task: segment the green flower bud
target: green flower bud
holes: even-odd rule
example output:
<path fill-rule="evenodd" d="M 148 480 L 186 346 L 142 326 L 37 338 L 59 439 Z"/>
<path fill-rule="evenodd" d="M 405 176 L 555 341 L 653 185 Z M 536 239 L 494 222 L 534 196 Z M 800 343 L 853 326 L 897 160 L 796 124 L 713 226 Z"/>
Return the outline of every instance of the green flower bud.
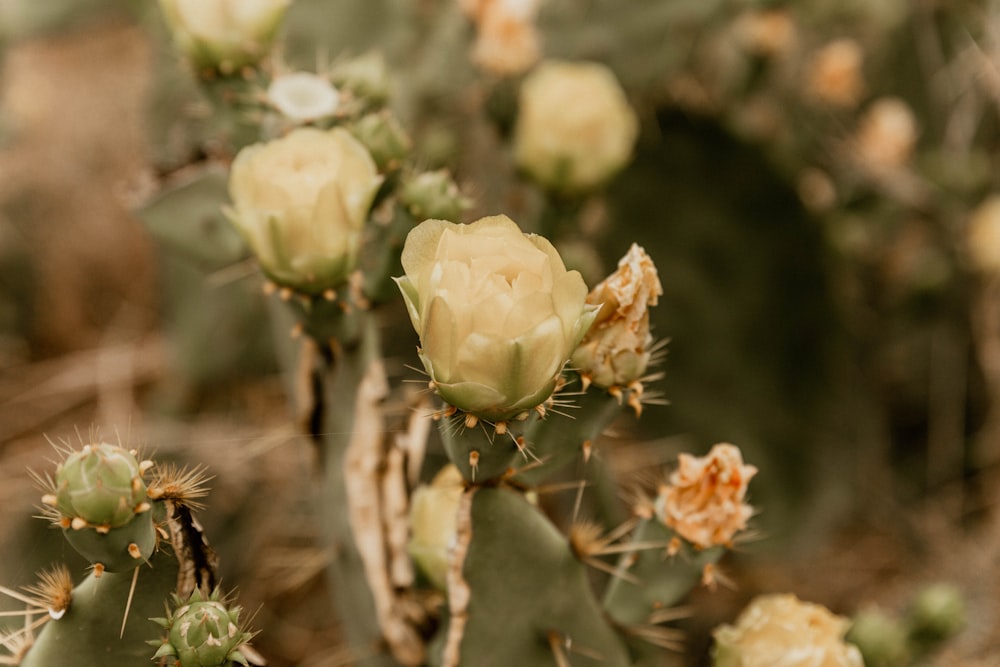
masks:
<path fill-rule="evenodd" d="M 156 538 L 151 509 L 142 475 L 149 462 L 138 462 L 133 452 L 108 444 L 91 444 L 68 456 L 56 470 L 54 494 L 43 496 L 43 502 L 55 508 L 59 515 L 58 522 L 71 545 L 95 566 L 95 571 L 126 571 L 147 560 L 155 550 Z"/>
<path fill-rule="evenodd" d="M 138 508 L 147 500 L 146 491 L 139 462 L 131 452 L 110 444 L 85 445 L 81 450 L 70 455 L 58 468 L 55 476 L 56 490 L 56 508 L 62 516 L 71 519 L 83 519 L 87 524 L 112 528 L 123 526 L 132 520 Z"/>
<path fill-rule="evenodd" d="M 177 600 L 179 608 L 164 619 L 153 619 L 167 631 L 167 636 L 153 658 L 174 657 L 174 664 L 180 667 L 228 667 L 235 663 L 247 665 L 247 660 L 239 650 L 252 638 L 252 634 L 241 629 L 239 623 L 240 606 L 229 608 L 220 598 L 218 589 L 206 600 L 197 589 L 185 604 Z"/>
<path fill-rule="evenodd" d="M 217 70 L 228 75 L 244 66 L 255 65 L 268 54 L 291 0 L 160 0 L 162 11 L 178 48 L 200 69 Z"/>
<path fill-rule="evenodd" d="M 353 136 L 366 146 L 376 163 L 380 171 L 384 172 L 398 168 L 403 160 L 408 156 L 412 147 L 412 143 L 410 138 L 394 116 L 387 111 L 365 115 L 352 125 L 349 129 Z"/>
<path fill-rule="evenodd" d="M 872 607 L 858 613 L 853 620 L 851 628 L 847 635 L 847 640 L 857 646 L 863 655 L 865 667 L 903 667 L 909 664 L 910 657 L 907 642 L 907 632 L 900 620 L 891 616 L 880 608 Z"/>
<path fill-rule="evenodd" d="M 406 275 L 397 279 L 412 322 L 420 338 L 420 357 L 439 394 L 451 405 L 487 421 L 506 421 L 542 404 L 552 395 L 565 363 L 594 318 L 597 309 L 585 304 L 587 289 L 578 271 L 567 271 L 553 245 L 540 236 L 524 234 L 512 220 L 500 214 L 465 226 L 441 220 L 428 220 L 415 227 L 407 236 L 401 259 Z"/>
<path fill-rule="evenodd" d="M 447 170 L 438 170 L 430 172 L 423 172 L 412 176 L 405 181 L 400 192 L 400 200 L 414 217 L 421 220 L 436 219 L 458 222 L 462 211 L 472 206 L 472 201 L 462 195 L 458 187 Z"/>
<path fill-rule="evenodd" d="M 343 284 L 356 265 L 369 209 L 382 180 L 371 156 L 362 144 L 341 127 L 327 131 L 301 126 L 280 139 L 247 147 L 240 151 L 232 166 L 229 185 L 233 206 L 226 212 L 257 257 L 264 272 L 278 284 L 309 294 L 318 294 Z"/>
<path fill-rule="evenodd" d="M 373 105 L 382 105 L 389 99 L 391 84 L 388 68 L 382 55 L 378 52 L 371 52 L 362 56 L 339 63 L 333 68 L 331 75 L 333 82 L 340 88 L 348 90 L 356 96 Z"/>
<path fill-rule="evenodd" d="M 955 586 L 945 583 L 939 583 L 927 587 L 919 592 L 909 611 L 909 622 L 912 635 L 919 639 L 930 642 L 937 642 L 953 636 L 961 630 L 966 621 L 966 606 L 961 593 Z"/>
<path fill-rule="evenodd" d="M 545 187 L 557 191 L 570 193 L 585 192 L 601 185 L 622 169 L 631 158 L 638 131 L 638 120 L 612 71 L 602 64 L 548 61 L 541 64 L 524 80 L 520 96 L 520 106 L 514 135 L 515 155 L 518 166 Z"/>
<path fill-rule="evenodd" d="M 464 479 L 456 466 L 449 464 L 438 472 L 429 486 L 421 485 L 413 491 L 410 515 L 411 537 L 408 549 L 414 561 L 435 587 L 441 590 L 445 590 L 450 548 L 455 539 L 458 506 L 465 486 Z"/>

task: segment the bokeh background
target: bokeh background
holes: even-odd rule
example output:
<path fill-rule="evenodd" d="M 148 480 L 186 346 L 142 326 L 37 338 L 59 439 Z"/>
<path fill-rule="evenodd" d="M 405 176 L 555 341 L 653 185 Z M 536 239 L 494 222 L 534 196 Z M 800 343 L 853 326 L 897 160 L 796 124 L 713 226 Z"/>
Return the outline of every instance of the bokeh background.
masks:
<path fill-rule="evenodd" d="M 926 663 L 945 666 L 1000 665 L 1000 403 L 1000 231 L 989 237 L 988 197 L 999 192 L 1000 5 L 983 0 L 738 2 L 717 0 L 547 0 L 539 20 L 547 56 L 599 60 L 613 67 L 643 119 L 636 159 L 602 197 L 586 202 L 579 228 L 556 230 L 563 252 L 597 281 L 636 240 L 657 262 L 665 293 L 654 313 L 655 335 L 670 339 L 664 377 L 654 388 L 670 404 L 650 405 L 639 424 L 625 420 L 610 433 L 601 453 L 624 481 L 670 463 L 680 451 L 703 453 L 715 442 L 735 442 L 761 471 L 751 486 L 756 535 L 722 563 L 731 585 L 692 597 L 687 646 L 675 664 L 706 665 L 709 628 L 732 619 L 754 593 L 788 591 L 849 616 L 873 604 L 900 613 L 920 588 L 937 580 L 957 584 L 968 604 L 968 627 Z M 206 463 L 215 478 L 203 523 L 222 560 L 222 574 L 263 631 L 256 644 L 273 665 L 347 665 L 322 580 L 328 554 L 319 546 L 315 514 L 300 486 L 312 475 L 312 450 L 296 433 L 273 343 L 253 266 L 241 261 L 221 264 L 177 252 L 162 225 L 141 223 L 133 213 L 157 184 L 196 159 L 181 121 L 200 112 L 190 82 L 168 74 L 175 60 L 152 2 L 113 0 L 0 0 L 0 582 L 18 586 L 55 561 L 78 562 L 58 534 L 31 517 L 39 498 L 26 469 L 44 469 L 53 452 L 45 439 L 73 441 L 93 428 L 171 459 Z M 398 105 L 427 166 L 448 166 L 476 204 L 468 219 L 502 211 L 514 216 L 537 205 L 516 182 L 504 144 L 515 98 L 512 85 L 481 73 L 467 57 L 475 32 L 447 0 L 295 0 L 283 38 L 289 66 L 379 49 L 400 83 Z"/>

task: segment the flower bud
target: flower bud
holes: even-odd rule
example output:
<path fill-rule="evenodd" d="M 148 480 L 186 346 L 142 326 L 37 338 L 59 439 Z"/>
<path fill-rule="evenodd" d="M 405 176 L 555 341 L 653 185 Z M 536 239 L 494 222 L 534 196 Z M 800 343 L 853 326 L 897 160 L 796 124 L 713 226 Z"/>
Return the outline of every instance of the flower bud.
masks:
<path fill-rule="evenodd" d="M 471 206 L 473 202 L 463 195 L 447 170 L 442 169 L 430 172 L 422 172 L 410 177 L 404 182 L 400 194 L 400 200 L 410 213 L 419 220 L 430 219 L 440 219 L 454 222 L 459 220 L 463 211 Z"/>
<path fill-rule="evenodd" d="M 855 614 L 846 640 L 858 647 L 864 659 L 865 667 L 903 667 L 910 664 L 910 659 L 906 629 L 899 619 L 876 607 L 870 607 Z"/>
<path fill-rule="evenodd" d="M 702 549 L 718 545 L 731 546 L 734 535 L 745 528 L 754 509 L 744 501 L 749 481 L 757 472 L 756 466 L 744 465 L 740 450 L 732 444 L 715 444 L 706 456 L 700 457 L 684 454 L 679 455 L 679 467 L 670 477 L 668 484 L 661 488 L 656 503 L 656 513 L 664 523 L 689 542 Z"/>
<path fill-rule="evenodd" d="M 227 667 L 235 663 L 248 664 L 240 649 L 252 638 L 252 634 L 241 629 L 239 623 L 240 606 L 229 608 L 220 598 L 218 590 L 206 599 L 196 589 L 188 601 L 164 619 L 152 619 L 167 630 L 168 635 L 153 658 L 171 657 L 179 667 Z"/>
<path fill-rule="evenodd" d="M 384 103 L 389 99 L 391 84 L 388 68 L 383 56 L 378 52 L 371 52 L 362 56 L 338 63 L 331 72 L 331 76 L 335 84 L 340 88 L 348 90 L 357 97 L 362 98 L 370 104 L 379 105 Z"/>
<path fill-rule="evenodd" d="M 563 192 L 578 192 L 590 190 L 602 184 L 623 168 L 630 159 L 638 132 L 638 121 L 613 73 L 602 64 L 551 61 L 543 63 L 525 79 L 520 94 L 520 105 L 515 131 L 515 156 L 518 166 L 547 188 Z"/>
<path fill-rule="evenodd" d="M 820 605 L 804 602 L 789 594 L 757 596 L 740 615 L 735 626 L 723 625 L 715 629 L 714 667 L 772 667 L 778 665 L 785 667 L 865 667 L 858 648 L 843 641 L 849 623 L 847 619 L 835 615 Z"/>
<path fill-rule="evenodd" d="M 456 465 L 450 464 L 440 470 L 429 485 L 422 485 L 413 491 L 410 513 L 411 536 L 408 549 L 414 561 L 435 587 L 441 590 L 445 590 L 450 548 L 455 541 L 458 506 L 466 483 Z"/>
<path fill-rule="evenodd" d="M 349 129 L 353 136 L 366 146 L 373 158 L 379 170 L 383 172 L 398 168 L 403 160 L 408 156 L 412 147 L 411 140 L 394 115 L 386 111 L 367 114 L 351 125 Z"/>
<path fill-rule="evenodd" d="M 233 206 L 226 212 L 257 257 L 265 273 L 278 284 L 309 294 L 318 294 L 342 284 L 355 266 L 369 209 L 382 180 L 370 155 L 363 145 L 342 128 L 326 131 L 302 126 L 278 140 L 246 147 L 238 154 L 232 166 L 229 185 Z"/>
<path fill-rule="evenodd" d="M 340 95 L 327 79 L 311 72 L 293 72 L 278 76 L 270 84 L 267 91 L 267 101 L 286 118 L 297 123 L 305 123 L 332 116 L 338 108 Z"/>
<path fill-rule="evenodd" d="M 555 248 L 543 237 L 524 234 L 512 220 L 503 215 L 484 218 L 467 226 L 440 220 L 428 220 L 415 227 L 407 237 L 402 254 L 403 277 L 397 279 L 412 322 L 420 338 L 420 358 L 438 393 L 451 405 L 488 421 L 506 421 L 542 404 L 552 395 L 566 361 L 593 320 L 595 309 L 585 304 L 587 289 L 578 271 L 567 271 Z"/>
<path fill-rule="evenodd" d="M 200 70 L 206 68 L 229 74 L 244 66 L 257 64 L 269 51 L 291 0 L 159 0 L 169 28 L 178 47 Z"/>
<path fill-rule="evenodd" d="M 966 606 L 962 594 L 955 586 L 945 583 L 938 583 L 923 588 L 913 601 L 908 616 L 912 634 L 922 641 L 935 642 L 950 638 L 959 632 L 966 624 Z"/>
<path fill-rule="evenodd" d="M 652 339 L 650 332 L 648 307 L 656 304 L 662 290 L 655 265 L 640 245 L 633 244 L 626 255 L 619 261 L 618 269 L 593 289 L 587 297 L 587 303 L 601 307 L 594 323 L 573 355 L 571 362 L 588 382 L 603 388 L 622 387 L 641 379 L 649 364 Z"/>
<path fill-rule="evenodd" d="M 147 488 L 143 481 L 139 462 L 133 454 L 126 450 L 110 444 L 85 445 L 81 450 L 70 455 L 58 468 L 55 476 L 57 508 L 61 515 L 70 519 L 81 518 L 89 524 L 115 528 L 127 524 L 136 513 L 135 509 L 147 500 L 146 492 Z"/>

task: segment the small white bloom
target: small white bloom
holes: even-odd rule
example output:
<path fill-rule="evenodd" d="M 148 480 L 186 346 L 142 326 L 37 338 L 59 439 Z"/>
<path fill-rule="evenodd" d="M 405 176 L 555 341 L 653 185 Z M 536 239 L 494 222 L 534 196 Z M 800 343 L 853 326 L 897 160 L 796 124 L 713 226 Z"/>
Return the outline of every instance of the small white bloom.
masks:
<path fill-rule="evenodd" d="M 299 122 L 308 122 L 333 115 L 338 108 L 340 97 L 338 92 L 329 81 L 318 75 L 308 72 L 294 72 L 279 76 L 272 81 L 267 91 L 267 98 L 271 105 L 287 118 Z"/>

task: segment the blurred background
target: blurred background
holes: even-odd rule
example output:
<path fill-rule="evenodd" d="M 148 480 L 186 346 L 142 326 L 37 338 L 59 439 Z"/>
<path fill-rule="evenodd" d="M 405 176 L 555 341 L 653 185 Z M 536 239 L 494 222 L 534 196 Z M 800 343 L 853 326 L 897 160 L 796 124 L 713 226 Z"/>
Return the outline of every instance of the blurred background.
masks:
<path fill-rule="evenodd" d="M 708 632 L 761 592 L 791 592 L 847 616 L 874 606 L 899 614 L 923 586 L 942 580 L 958 586 L 969 608 L 967 627 L 924 664 L 982 666 L 1000 664 L 1000 210 L 1000 4 L 986 0 L 802 0 L 786 3 L 710 0 L 546 0 L 537 19 L 545 56 L 603 61 L 615 70 L 642 119 L 636 158 L 604 194 L 584 202 L 579 228 L 554 230 L 562 252 L 595 284 L 635 240 L 657 263 L 665 293 L 654 312 L 654 335 L 669 340 L 664 379 L 652 387 L 670 404 L 648 406 L 640 423 L 625 420 L 610 433 L 601 453 L 624 481 L 718 442 L 735 442 L 761 471 L 751 486 L 756 532 L 721 564 L 732 585 L 695 594 L 680 665 L 707 664 Z M 169 234 L 174 220 L 133 215 L 156 186 L 204 157 L 180 121 L 199 117 L 198 94 L 178 70 L 154 2 L 116 0 L 0 0 L 0 582 L 27 584 L 37 570 L 61 559 L 83 567 L 58 534 L 32 518 L 39 496 L 26 469 L 46 469 L 55 442 L 90 432 L 140 445 L 163 459 L 204 462 L 215 477 L 203 523 L 222 560 L 222 576 L 264 631 L 255 643 L 273 666 L 344 664 L 323 581 L 324 554 L 301 479 L 311 476 L 313 451 L 296 433 L 271 331 L 259 323 L 267 310 L 251 265 L 178 251 Z M 450 0 L 295 0 L 282 37 L 288 67 L 379 50 L 397 82 L 397 109 L 428 167 L 447 166 L 476 205 L 467 218 L 538 207 L 516 180 L 505 145 L 516 99 L 513 83 L 479 68 L 469 56 L 477 33 Z"/>

